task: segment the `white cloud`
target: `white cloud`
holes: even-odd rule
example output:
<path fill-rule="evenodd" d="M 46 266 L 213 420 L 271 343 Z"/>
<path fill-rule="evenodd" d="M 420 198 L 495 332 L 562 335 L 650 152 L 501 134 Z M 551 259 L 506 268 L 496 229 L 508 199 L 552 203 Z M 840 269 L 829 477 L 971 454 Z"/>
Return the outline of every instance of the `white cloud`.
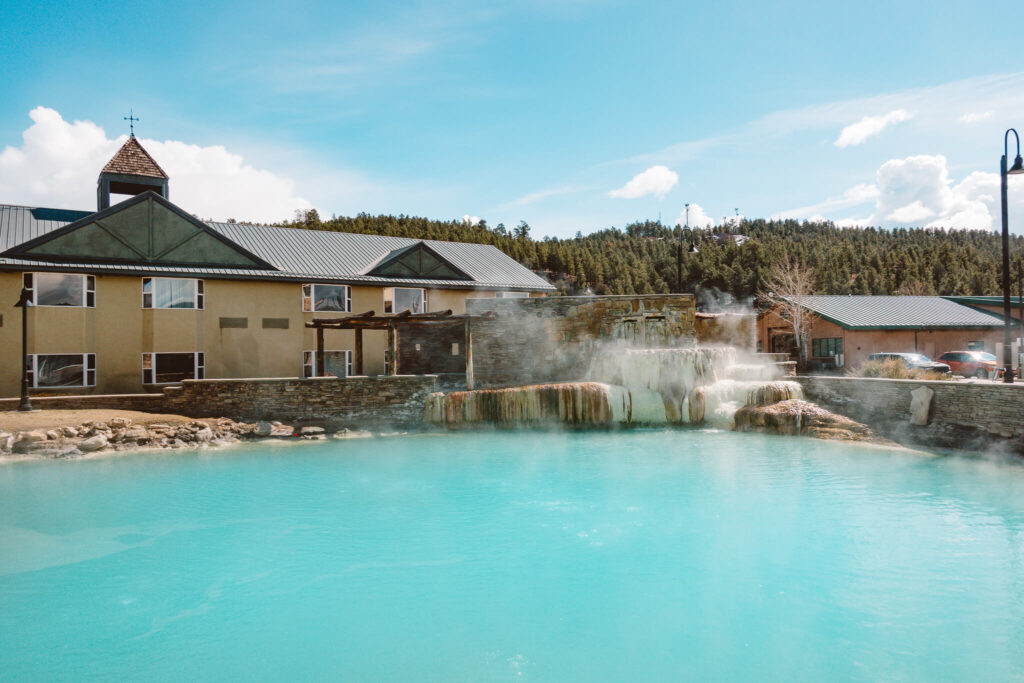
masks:
<path fill-rule="evenodd" d="M 987 111 L 983 112 L 971 112 L 963 115 L 957 120 L 961 123 L 968 124 L 973 124 L 990 119 L 993 115 L 993 111 Z"/>
<path fill-rule="evenodd" d="M 463 223 L 471 226 L 475 226 L 479 224 L 482 219 L 478 216 L 472 216 L 468 214 L 464 214 L 462 218 Z"/>
<path fill-rule="evenodd" d="M 904 109 L 898 109 L 881 116 L 866 116 L 858 121 L 843 128 L 839 136 L 833 144 L 838 147 L 843 148 L 848 146 L 861 144 L 870 137 L 879 134 L 889 125 L 909 120 L 914 116 Z"/>
<path fill-rule="evenodd" d="M 676 222 L 677 225 L 684 226 L 688 224 L 691 228 L 701 228 L 712 227 L 714 223 L 713 219 L 708 215 L 702 207 L 694 203 L 690 203 L 688 210 L 684 208 Z"/>
<path fill-rule="evenodd" d="M 957 184 L 950 180 L 946 157 L 940 155 L 920 155 L 901 159 L 893 159 L 882 165 L 877 174 L 879 194 L 874 215 L 864 222 L 887 227 L 896 226 L 918 226 L 963 229 L 993 230 L 1000 229 L 999 176 L 995 173 L 973 172 Z M 1010 188 L 1010 229 L 1017 232 L 1024 223 L 1024 183 L 1013 183 L 1018 186 Z"/>
<path fill-rule="evenodd" d="M 528 205 L 554 197 L 571 194 L 583 191 L 587 188 L 576 185 L 568 185 L 564 186 L 546 189 L 526 194 L 506 204 L 501 205 L 501 209 Z"/>
<path fill-rule="evenodd" d="M 678 174 L 663 165 L 655 165 L 635 176 L 622 187 L 608 193 L 611 198 L 636 198 L 648 195 L 653 195 L 660 198 L 665 196 L 678 182 Z"/>
<path fill-rule="evenodd" d="M 125 136 L 109 140 L 102 128 L 89 121 L 66 122 L 56 110 L 40 106 L 28 113 L 34 123 L 23 132 L 21 147 L 7 146 L 0 153 L 0 200 L 16 203 L 86 210 L 95 207 L 95 183 L 100 170 L 126 140 Z M 139 139 L 170 177 L 171 199 L 182 208 L 203 218 L 272 221 L 290 218 L 296 209 L 314 208 L 310 202 L 296 194 L 294 181 L 270 171 L 254 168 L 240 156 L 219 145 L 204 147 L 183 142 Z"/>
<path fill-rule="evenodd" d="M 779 218 L 791 218 L 813 220 L 823 220 L 824 213 L 838 209 L 859 205 L 875 199 L 879 193 L 878 187 L 873 184 L 862 183 L 848 189 L 839 197 L 831 197 L 815 204 L 786 211 L 779 213 Z"/>

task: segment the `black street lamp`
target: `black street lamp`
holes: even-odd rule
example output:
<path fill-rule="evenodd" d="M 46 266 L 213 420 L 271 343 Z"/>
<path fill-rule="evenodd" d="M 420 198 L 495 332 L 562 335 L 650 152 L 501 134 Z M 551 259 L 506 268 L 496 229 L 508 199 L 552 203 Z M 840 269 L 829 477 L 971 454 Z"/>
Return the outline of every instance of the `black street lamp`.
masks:
<path fill-rule="evenodd" d="M 1002 281 L 1004 305 L 1004 318 L 1003 383 L 1014 383 L 1012 360 L 1012 349 L 1011 332 L 1012 324 L 1010 298 L 1009 239 L 1008 226 L 1007 183 L 1008 175 L 1024 174 L 1024 161 L 1020 153 L 1020 141 L 1016 129 L 1010 128 L 1004 135 L 1004 152 L 1000 164 L 1001 189 L 1002 237 Z M 1007 169 L 1008 145 L 1008 137 L 1011 131 L 1014 135 L 1017 143 L 1017 153 L 1012 167 Z"/>
<path fill-rule="evenodd" d="M 13 305 L 22 309 L 22 348 L 21 359 L 22 371 L 21 394 L 20 402 L 18 408 L 19 411 L 33 411 L 29 395 L 27 340 L 27 311 L 28 307 L 33 305 L 31 301 L 31 293 L 28 289 L 23 287 L 18 301 Z"/>

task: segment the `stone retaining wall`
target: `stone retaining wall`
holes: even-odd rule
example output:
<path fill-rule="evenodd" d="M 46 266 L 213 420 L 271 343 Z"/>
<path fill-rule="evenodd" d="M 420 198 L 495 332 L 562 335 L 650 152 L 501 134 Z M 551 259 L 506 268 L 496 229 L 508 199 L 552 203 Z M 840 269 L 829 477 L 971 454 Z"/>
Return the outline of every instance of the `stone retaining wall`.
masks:
<path fill-rule="evenodd" d="M 232 379 L 186 380 L 181 386 L 169 387 L 161 394 L 103 395 L 32 398 L 33 407 L 41 409 L 115 409 L 177 414 L 193 417 L 226 417 L 237 420 L 264 420 L 329 422 L 354 426 L 404 425 L 421 423 L 427 395 L 436 390 L 438 377 L 430 375 L 417 376 L 377 376 L 340 378 L 332 377 L 316 378 Z M 1 399 L 0 410 L 17 410 L 19 399 Z"/>
<path fill-rule="evenodd" d="M 31 396 L 32 408 L 45 410 L 50 409 L 79 410 L 90 409 L 104 409 L 131 410 L 145 412 L 162 412 L 164 404 L 164 394 L 108 394 L 53 396 Z M 19 398 L 0 399 L 0 411 L 16 411 L 20 403 Z"/>
<path fill-rule="evenodd" d="M 580 380 L 585 375 L 595 344 L 607 342 L 636 347 L 665 347 L 693 341 L 695 332 L 695 300 L 692 294 L 579 296 L 507 299 L 467 299 L 467 313 L 478 314 L 493 311 L 498 315 L 495 320 L 474 322 L 472 335 L 474 372 L 477 388 L 520 385 L 547 382 Z"/>
<path fill-rule="evenodd" d="M 377 376 L 340 378 L 332 377 L 296 379 L 188 380 L 179 387 L 166 389 L 166 411 L 191 416 L 221 416 L 245 420 L 320 421 L 346 422 L 356 426 L 387 424 L 401 425 L 421 422 L 427 395 L 436 390 L 437 378 L 431 375 L 417 376 Z"/>
<path fill-rule="evenodd" d="M 803 387 L 806 399 L 866 424 L 882 434 L 898 441 L 944 448 L 986 449 L 996 446 L 1024 454 L 1024 384 L 1006 384 L 990 382 L 896 380 L 873 378 L 807 376 L 795 378 Z M 935 392 L 931 405 L 929 424 L 925 426 L 910 425 L 911 390 L 925 385 Z"/>

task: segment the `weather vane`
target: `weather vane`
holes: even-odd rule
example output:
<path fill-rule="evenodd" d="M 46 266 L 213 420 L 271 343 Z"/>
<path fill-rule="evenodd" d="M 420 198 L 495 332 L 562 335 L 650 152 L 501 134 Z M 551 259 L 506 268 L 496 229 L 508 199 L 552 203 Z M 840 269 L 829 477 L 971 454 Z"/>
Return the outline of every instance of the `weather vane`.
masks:
<path fill-rule="evenodd" d="M 129 117 L 122 117 L 130 122 L 130 131 L 131 137 L 134 137 L 134 122 L 141 120 L 133 115 L 133 109 L 130 109 L 130 113 Z"/>

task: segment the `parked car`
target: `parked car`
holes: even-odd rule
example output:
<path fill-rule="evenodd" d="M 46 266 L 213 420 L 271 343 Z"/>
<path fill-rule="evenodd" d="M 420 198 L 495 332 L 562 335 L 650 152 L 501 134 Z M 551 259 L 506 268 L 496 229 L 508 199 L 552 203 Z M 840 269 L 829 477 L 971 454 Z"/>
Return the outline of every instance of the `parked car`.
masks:
<path fill-rule="evenodd" d="M 967 377 L 972 376 L 982 378 L 991 377 L 997 369 L 997 360 L 995 355 L 981 351 L 948 351 L 936 359 L 949 365 L 953 373 Z"/>
<path fill-rule="evenodd" d="M 933 361 L 923 354 L 913 353 L 893 353 L 887 352 L 870 354 L 867 359 L 868 361 L 885 360 L 889 360 L 893 359 L 903 361 L 910 369 L 918 369 L 942 373 L 951 373 L 951 368 L 947 363 Z"/>

